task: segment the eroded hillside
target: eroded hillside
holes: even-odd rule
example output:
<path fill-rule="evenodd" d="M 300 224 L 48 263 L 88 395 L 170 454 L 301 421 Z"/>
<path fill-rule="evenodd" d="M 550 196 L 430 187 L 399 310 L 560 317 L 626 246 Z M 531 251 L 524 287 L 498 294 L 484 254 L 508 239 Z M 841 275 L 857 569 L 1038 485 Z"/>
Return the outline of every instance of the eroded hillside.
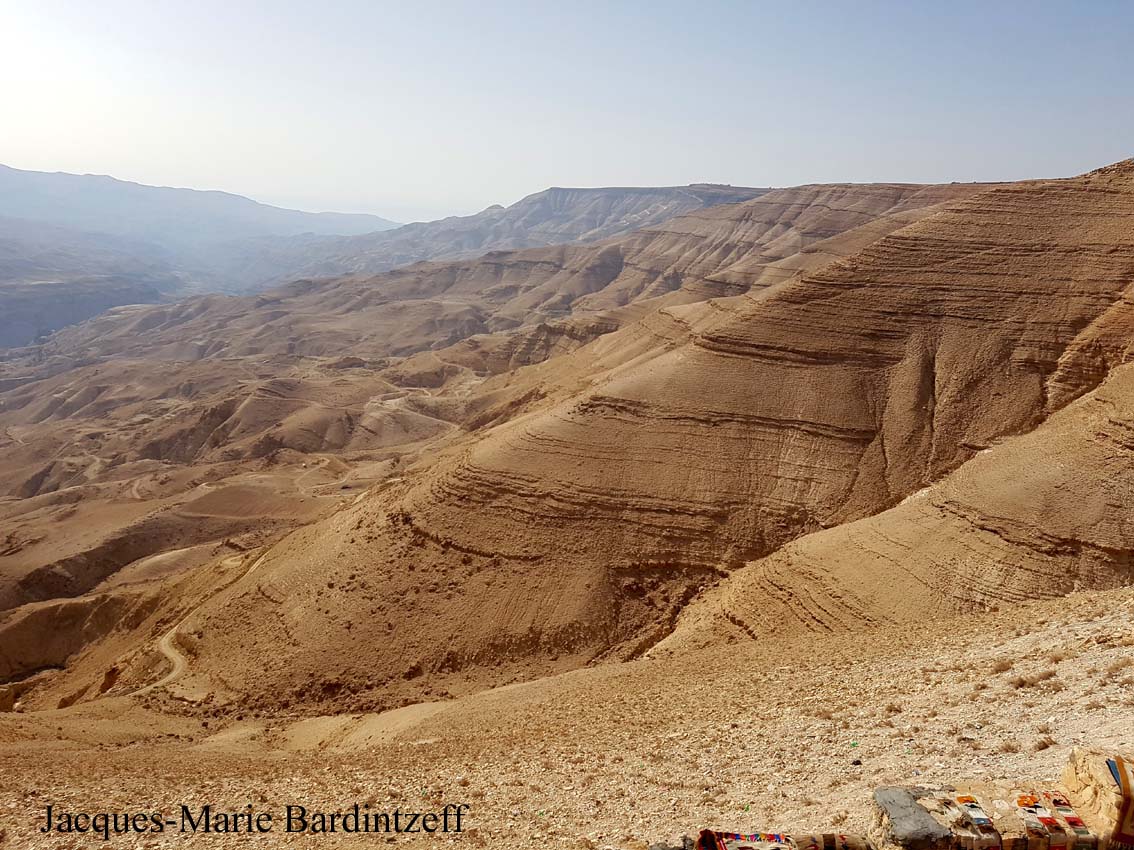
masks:
<path fill-rule="evenodd" d="M 440 348 L 480 333 L 498 332 L 570 317 L 588 318 L 637 304 L 635 318 L 649 308 L 739 294 L 789 278 L 802 269 L 816 267 L 874 241 L 886 233 L 932 212 L 939 204 L 980 191 L 977 184 L 945 186 L 889 185 L 820 185 L 777 190 L 747 202 L 704 209 L 596 245 L 566 245 L 512 252 L 493 252 L 471 260 L 420 264 L 376 276 L 300 281 L 254 296 L 240 298 L 212 295 L 167 305 L 120 309 L 58 334 L 39 350 L 42 357 L 130 356 L 180 360 L 277 354 L 376 358 Z"/>
<path fill-rule="evenodd" d="M 524 198 L 508 207 L 494 205 L 476 214 L 410 224 L 393 230 L 339 238 L 320 238 L 303 241 L 269 240 L 237 246 L 243 263 L 251 263 L 261 283 L 298 277 L 328 277 L 349 274 L 373 274 L 420 261 L 474 257 L 489 251 L 511 250 L 575 242 L 594 242 L 658 224 L 670 218 L 715 205 L 745 202 L 770 190 L 701 184 L 679 187 L 550 188 Z"/>
<path fill-rule="evenodd" d="M 666 635 L 679 611 L 702 589 L 799 536 L 877 513 L 922 488 L 1006 436 L 1032 430 L 1058 403 L 1094 388 L 1098 372 L 1066 368 L 1080 337 L 1122 302 L 1134 268 L 1134 238 L 1126 224 L 1134 207 L 1134 167 L 1124 166 L 1071 180 L 1017 184 L 990 189 L 908 226 L 845 258 L 780 286 L 685 311 L 699 314 L 679 333 L 608 372 L 592 375 L 586 388 L 467 440 L 402 484 L 298 532 L 270 552 L 258 577 L 221 606 L 201 612 L 201 658 L 247 658 L 247 674 L 226 666 L 228 686 L 265 698 L 261 674 L 299 700 L 326 686 L 334 693 L 414 693 L 419 678 L 434 690 L 483 676 L 513 675 L 604 658 L 633 657 Z M 636 325 L 592 344 L 607 351 L 648 331 Z M 1084 569 L 1084 582 L 1110 586 L 1126 574 Z M 251 611 L 262 632 L 239 631 Z M 929 607 L 947 610 L 955 600 L 946 593 Z M 680 327 L 683 309 L 671 309 L 665 321 Z M 333 657 L 334 682 L 321 684 Z"/>
<path fill-rule="evenodd" d="M 386 464 L 362 482 L 381 484 L 360 495 L 326 492 L 322 512 L 298 514 L 278 544 L 261 535 L 215 593 L 183 571 L 162 585 L 166 594 L 116 638 L 93 645 L 27 698 L 44 705 L 82 688 L 89 699 L 105 666 L 115 666 L 119 693 L 162 676 L 163 658 L 143 648 L 177 638 L 188 661 L 177 688 L 212 710 L 382 708 L 645 653 L 653 647 L 737 639 L 762 630 L 750 612 L 765 594 L 790 617 L 814 604 L 803 629 L 902 618 L 881 594 L 858 606 L 872 584 L 890 579 L 881 543 L 850 567 L 823 555 L 821 568 L 799 566 L 824 539 L 877 522 L 910 509 L 893 506 L 960 468 L 959 477 L 1000 456 L 1004 438 L 1026 433 L 1099 384 L 1125 357 L 1126 290 L 1134 276 L 1134 165 L 1126 163 L 1078 178 L 993 186 L 816 186 L 776 192 L 742 204 L 706 210 L 606 243 L 488 255 L 480 260 L 424 265 L 382 276 L 293 285 L 254 299 L 210 298 L 113 314 L 58 336 L 12 368 L 2 421 L 27 466 L 74 447 L 83 429 L 94 448 L 80 484 L 91 494 L 133 463 L 156 462 L 170 479 L 202 470 L 233 488 L 239 476 L 281 475 L 272 486 L 297 500 L 313 452 L 343 465 Z M 1095 536 L 1066 529 L 1080 549 L 1030 545 L 1012 562 L 1035 576 L 1076 570 L 1080 582 L 1042 581 L 1041 596 L 1129 581 L 1125 527 L 1116 519 Z M 1020 573 L 973 564 L 950 573 L 941 564 L 910 569 L 921 612 L 944 613 L 1026 595 Z M 155 362 L 202 377 L 176 388 L 146 388 L 127 406 L 82 370 L 140 370 Z M 55 505 L 75 484 L 49 463 L 32 474 L 29 492 Z M 23 577 L 45 568 L 85 592 L 69 565 L 25 546 Z M 946 563 L 967 545 L 965 534 L 939 531 Z M 1102 442 L 1092 469 L 1124 463 L 1122 449 Z M 1058 415 L 1071 417 L 1108 396 L 1110 384 Z M 999 596 L 925 578 L 946 572 L 966 587 L 1003 585 Z M 1092 477 L 1070 478 L 1067 498 L 1080 504 Z M 1059 416 L 1029 437 L 1046 445 Z M 1040 521 L 1027 504 L 1010 526 Z M 969 516 L 1006 516 L 992 501 Z M 169 488 L 183 515 L 186 489 Z"/>

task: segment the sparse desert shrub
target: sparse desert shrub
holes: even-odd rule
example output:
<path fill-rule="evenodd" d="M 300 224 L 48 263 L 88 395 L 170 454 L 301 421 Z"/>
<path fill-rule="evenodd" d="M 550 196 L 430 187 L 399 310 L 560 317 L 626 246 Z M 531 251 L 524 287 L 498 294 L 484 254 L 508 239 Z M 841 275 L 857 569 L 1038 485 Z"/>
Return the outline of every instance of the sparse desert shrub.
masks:
<path fill-rule="evenodd" d="M 1052 668 L 1029 675 L 1018 675 L 1011 678 L 1008 683 L 1014 688 L 1018 689 L 1034 687 L 1039 684 L 1054 679 L 1058 672 Z"/>
<path fill-rule="evenodd" d="M 1032 752 L 1039 752 L 1047 749 L 1056 744 L 1056 741 L 1049 736 L 1045 735 L 1035 741 L 1032 746 Z"/>
<path fill-rule="evenodd" d="M 1018 753 L 1020 750 L 1020 745 L 1015 741 L 1010 739 L 1006 739 L 1000 743 L 998 747 L 998 751 L 1005 754 Z"/>
<path fill-rule="evenodd" d="M 1005 672 L 1011 669 L 1013 665 L 1013 661 L 1009 659 L 999 659 L 992 666 L 992 672 L 996 674 Z"/>
<path fill-rule="evenodd" d="M 1112 676 L 1133 665 L 1134 665 L 1134 657 L 1124 656 L 1114 660 L 1106 669 L 1107 673 Z"/>
<path fill-rule="evenodd" d="M 900 704 L 893 702 L 891 702 L 886 705 L 885 710 L 887 714 L 892 715 L 901 713 L 904 710 Z"/>

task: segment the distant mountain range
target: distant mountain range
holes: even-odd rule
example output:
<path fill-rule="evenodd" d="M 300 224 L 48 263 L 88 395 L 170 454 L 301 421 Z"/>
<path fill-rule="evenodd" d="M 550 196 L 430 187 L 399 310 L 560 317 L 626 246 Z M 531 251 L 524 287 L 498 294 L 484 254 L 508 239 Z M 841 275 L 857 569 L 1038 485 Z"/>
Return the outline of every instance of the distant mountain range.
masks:
<path fill-rule="evenodd" d="M 249 278 L 256 288 L 298 277 L 322 277 L 349 274 L 374 274 L 420 261 L 468 258 L 496 250 L 511 250 L 577 242 L 592 242 L 652 226 L 698 209 L 750 200 L 770 190 L 705 184 L 672 187 L 550 188 L 526 197 L 508 207 L 493 205 L 476 214 L 406 225 L 396 229 L 360 235 L 292 240 L 268 239 L 259 241 L 259 253 L 246 243 L 241 248 L 246 259 L 255 256 L 258 262 Z"/>
<path fill-rule="evenodd" d="M 205 247 L 260 236 L 288 236 L 301 234 L 346 235 L 366 233 L 398 227 L 397 223 L 370 214 L 314 213 L 269 206 L 239 195 L 224 192 L 150 186 L 99 175 L 81 175 L 27 171 L 0 165 L 0 215 L 70 227 L 74 229 L 128 238 L 176 252 L 183 251 L 191 254 Z"/>
<path fill-rule="evenodd" d="M 234 245 L 264 237 L 289 239 L 305 235 L 355 235 L 397 227 L 395 223 L 373 215 L 304 212 L 268 206 L 241 196 L 222 192 L 148 186 L 103 176 L 25 171 L 0 165 L 0 347 L 26 344 L 41 335 L 124 303 L 151 303 L 184 294 L 232 288 L 217 258 L 232 256 Z"/>
<path fill-rule="evenodd" d="M 43 728 L 53 737 L 58 707 L 176 686 L 179 724 L 190 711 L 212 722 L 346 715 L 445 701 L 534 677 L 556 676 L 556 693 L 593 706 L 572 689 L 599 665 L 635 660 L 632 689 L 670 668 L 674 683 L 697 677 L 712 652 L 729 659 L 746 645 L 772 665 L 831 632 L 852 641 L 900 624 L 897 653 L 939 617 L 984 640 L 989 608 L 1027 620 L 1047 596 L 1106 612 L 1106 635 L 1130 625 L 1111 590 L 1134 583 L 1134 374 L 1130 285 L 1134 252 L 1134 160 L 1072 178 L 999 184 L 823 184 L 772 191 L 740 204 L 716 205 L 599 242 L 503 251 L 327 280 L 299 280 L 246 296 L 211 295 L 109 311 L 0 362 L 0 686 L 26 710 L 51 709 Z M 1011 630 L 986 661 L 1035 653 Z M 499 691 L 469 712 L 496 711 Z M 584 208 L 577 198 L 555 215 L 561 219 Z"/>
<path fill-rule="evenodd" d="M 105 176 L 25 171 L 0 165 L 0 348 L 27 344 L 48 333 L 121 304 L 153 303 L 206 292 L 244 293 L 293 279 L 379 272 L 422 260 L 470 257 L 489 251 L 591 241 L 620 235 L 703 207 L 745 201 L 767 190 L 710 185 L 658 188 L 547 189 L 507 207 L 493 206 L 477 214 L 401 226 L 373 215 L 305 212 L 273 207 L 230 193 L 147 186 Z"/>
<path fill-rule="evenodd" d="M 125 238 L 81 231 L 58 225 L 0 216 L 0 347 L 25 344 L 53 330 L 85 319 L 110 307 L 131 303 L 155 303 L 183 290 L 184 281 L 171 262 L 154 250 Z"/>

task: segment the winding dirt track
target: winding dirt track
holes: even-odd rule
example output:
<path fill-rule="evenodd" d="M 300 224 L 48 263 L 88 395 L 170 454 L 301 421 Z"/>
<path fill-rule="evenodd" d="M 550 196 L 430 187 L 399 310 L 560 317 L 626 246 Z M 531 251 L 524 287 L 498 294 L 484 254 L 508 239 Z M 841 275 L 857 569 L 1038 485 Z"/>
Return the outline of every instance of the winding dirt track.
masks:
<path fill-rule="evenodd" d="M 188 668 L 188 659 L 177 647 L 175 641 L 179 629 L 200 607 L 210 600 L 218 593 L 250 575 L 259 565 L 267 554 L 266 550 L 259 555 L 242 575 L 222 585 L 206 596 L 160 638 L 157 648 L 171 664 L 171 669 L 158 681 L 134 691 L 133 696 L 142 695 L 172 684 L 183 676 Z M 233 556 L 229 561 L 241 556 Z"/>

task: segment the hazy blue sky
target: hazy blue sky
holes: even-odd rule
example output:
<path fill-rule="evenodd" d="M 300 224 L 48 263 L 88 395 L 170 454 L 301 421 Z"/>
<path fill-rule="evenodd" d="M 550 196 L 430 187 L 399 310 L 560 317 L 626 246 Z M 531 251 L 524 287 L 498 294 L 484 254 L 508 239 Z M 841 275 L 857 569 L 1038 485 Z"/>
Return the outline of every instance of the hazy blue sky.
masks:
<path fill-rule="evenodd" d="M 1134 3 L 724 2 L 366 2 L 94 0 L 0 0 L 0 162 L 22 168 L 102 173 L 149 183 L 223 189 L 290 207 L 374 212 L 404 221 L 472 211 L 553 185 L 653 185 L 709 181 L 748 185 L 782 185 L 822 181 L 968 181 L 1068 175 L 1134 155 Z"/>

